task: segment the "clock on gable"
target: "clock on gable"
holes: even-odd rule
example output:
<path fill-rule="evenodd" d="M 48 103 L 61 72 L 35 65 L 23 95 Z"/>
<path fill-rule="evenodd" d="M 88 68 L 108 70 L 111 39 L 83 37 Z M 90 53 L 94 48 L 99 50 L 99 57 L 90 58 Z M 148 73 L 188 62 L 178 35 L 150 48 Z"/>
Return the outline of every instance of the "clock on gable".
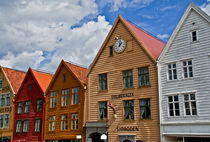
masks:
<path fill-rule="evenodd" d="M 115 44 L 115 51 L 118 53 L 122 52 L 125 48 L 126 44 L 124 40 L 122 39 L 118 39 Z"/>

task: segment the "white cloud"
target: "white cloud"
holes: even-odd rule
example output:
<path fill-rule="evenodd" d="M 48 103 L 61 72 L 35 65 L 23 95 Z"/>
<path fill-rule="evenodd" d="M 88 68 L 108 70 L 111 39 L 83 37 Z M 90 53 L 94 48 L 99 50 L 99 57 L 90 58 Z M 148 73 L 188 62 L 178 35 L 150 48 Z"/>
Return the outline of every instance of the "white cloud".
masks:
<path fill-rule="evenodd" d="M 19 0 L 21 1 L 13 0 L 9 1 L 3 0 L 0 3 L 0 19 L 1 23 L 0 30 L 0 64 L 4 66 L 25 70 L 30 66 L 35 69 L 39 68 L 51 71 L 55 71 L 61 59 L 71 61 L 88 66 L 91 62 L 96 53 L 100 47 L 104 39 L 111 27 L 107 21 L 106 21 L 104 16 L 98 16 L 97 21 L 91 21 L 82 25 L 81 27 L 69 28 L 73 26 L 79 24 L 82 19 L 87 18 L 91 16 L 97 18 L 98 12 L 98 7 L 94 0 L 76 0 L 72 1 L 66 0 L 62 0 L 62 2 L 55 0 Z"/>
<path fill-rule="evenodd" d="M 169 38 L 169 35 L 167 34 L 158 34 L 157 37 L 162 40 L 165 41 Z"/>
<path fill-rule="evenodd" d="M 208 1 L 200 6 L 203 11 L 205 11 L 210 17 L 210 0 L 206 0 Z"/>
<path fill-rule="evenodd" d="M 155 0 L 108 0 L 104 1 L 101 1 L 100 4 L 101 6 L 108 5 L 106 4 L 111 5 L 111 7 L 113 11 L 117 11 L 121 8 L 137 7 L 140 8 L 145 7 L 154 1 Z"/>
<path fill-rule="evenodd" d="M 171 6 L 169 6 L 161 8 L 160 11 L 165 11 L 171 9 L 177 8 L 177 6 L 175 5 Z"/>

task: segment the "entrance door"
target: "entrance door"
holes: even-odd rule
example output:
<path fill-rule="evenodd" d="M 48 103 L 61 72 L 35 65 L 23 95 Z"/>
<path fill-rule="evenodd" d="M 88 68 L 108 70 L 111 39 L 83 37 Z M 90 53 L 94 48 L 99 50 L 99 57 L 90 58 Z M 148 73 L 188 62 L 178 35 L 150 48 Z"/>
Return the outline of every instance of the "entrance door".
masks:
<path fill-rule="evenodd" d="M 125 140 L 122 142 L 132 142 L 129 140 Z"/>
<path fill-rule="evenodd" d="M 92 137 L 92 142 L 104 142 L 104 140 L 101 140 L 101 135 L 103 134 L 97 133 L 93 133 L 91 139 Z"/>
<path fill-rule="evenodd" d="M 186 142 L 210 142 L 210 138 L 196 138 L 198 137 L 188 138 L 186 136 L 185 141 Z"/>

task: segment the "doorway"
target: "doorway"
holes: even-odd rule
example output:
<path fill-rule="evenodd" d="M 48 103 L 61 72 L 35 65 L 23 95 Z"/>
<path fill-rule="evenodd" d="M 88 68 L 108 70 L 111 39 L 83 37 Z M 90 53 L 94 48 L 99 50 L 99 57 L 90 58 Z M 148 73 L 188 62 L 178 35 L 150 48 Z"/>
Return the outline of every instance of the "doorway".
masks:
<path fill-rule="evenodd" d="M 129 140 L 125 140 L 122 142 L 132 142 Z"/>
<path fill-rule="evenodd" d="M 94 133 L 90 135 L 90 137 L 92 140 L 92 142 L 104 142 L 104 140 L 101 140 L 101 135 L 103 134 L 98 133 Z"/>

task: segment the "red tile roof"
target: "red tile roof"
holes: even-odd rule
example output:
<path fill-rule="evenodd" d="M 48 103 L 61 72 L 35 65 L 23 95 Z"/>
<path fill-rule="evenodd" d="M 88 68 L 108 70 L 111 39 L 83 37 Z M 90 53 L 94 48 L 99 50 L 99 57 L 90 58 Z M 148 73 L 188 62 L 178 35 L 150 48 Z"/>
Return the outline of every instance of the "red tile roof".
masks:
<path fill-rule="evenodd" d="M 151 35 L 147 33 L 133 24 L 129 22 L 124 19 L 124 20 L 127 25 L 133 32 L 141 43 L 142 43 L 145 48 L 147 48 L 151 55 L 156 59 L 158 59 L 158 58 L 162 51 L 165 45 L 165 43 L 164 43 L 158 39 Z"/>
<path fill-rule="evenodd" d="M 81 82 L 87 85 L 88 80 L 87 82 L 87 75 L 86 77 L 88 70 L 88 69 L 75 65 L 71 63 L 65 61 L 66 64 L 69 68 Z"/>
<path fill-rule="evenodd" d="M 9 80 L 12 87 L 15 93 L 17 93 L 19 88 L 20 88 L 22 82 L 25 76 L 26 72 L 17 70 L 4 67 L 1 68 L 4 70 L 4 71 L 6 75 Z"/>
<path fill-rule="evenodd" d="M 32 69 L 32 71 L 35 77 L 43 91 L 44 92 L 45 92 L 53 76 L 53 74 L 51 74 L 35 70 Z"/>

